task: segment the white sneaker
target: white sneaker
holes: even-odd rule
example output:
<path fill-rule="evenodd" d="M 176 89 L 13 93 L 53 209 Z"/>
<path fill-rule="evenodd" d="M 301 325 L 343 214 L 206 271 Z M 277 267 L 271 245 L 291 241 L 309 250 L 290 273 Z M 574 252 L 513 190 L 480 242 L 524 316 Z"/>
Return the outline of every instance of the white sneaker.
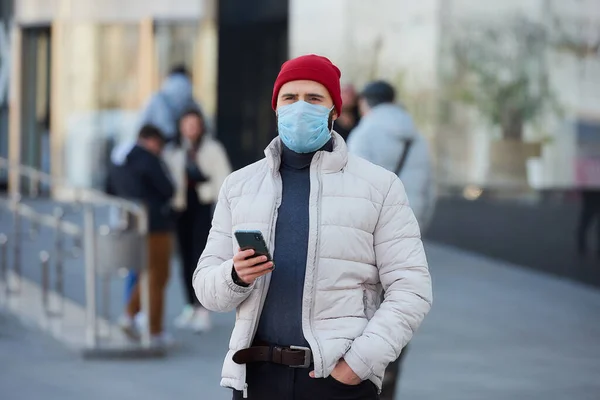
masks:
<path fill-rule="evenodd" d="M 175 346 L 176 342 L 174 338 L 169 334 L 169 333 L 165 332 L 160 333 L 162 334 L 152 335 L 151 340 L 151 347 L 167 348 L 171 348 Z"/>
<path fill-rule="evenodd" d="M 196 333 L 201 333 L 209 331 L 212 327 L 211 319 L 210 316 L 210 312 L 203 308 L 199 307 L 196 308 L 191 322 L 189 326 Z"/>
<path fill-rule="evenodd" d="M 144 329 L 146 326 L 148 322 L 148 320 L 147 315 L 143 312 L 139 312 L 135 317 L 135 323 L 137 327 L 140 331 Z"/>
<path fill-rule="evenodd" d="M 186 305 L 183 309 L 180 315 L 175 319 L 174 324 L 176 328 L 181 329 L 185 329 L 189 327 L 195 315 L 195 308 L 190 305 Z"/>
<path fill-rule="evenodd" d="M 134 319 L 126 315 L 124 315 L 119 318 L 118 324 L 122 331 L 128 338 L 132 340 L 136 340 L 136 341 L 140 339 L 140 334 L 135 322 Z"/>

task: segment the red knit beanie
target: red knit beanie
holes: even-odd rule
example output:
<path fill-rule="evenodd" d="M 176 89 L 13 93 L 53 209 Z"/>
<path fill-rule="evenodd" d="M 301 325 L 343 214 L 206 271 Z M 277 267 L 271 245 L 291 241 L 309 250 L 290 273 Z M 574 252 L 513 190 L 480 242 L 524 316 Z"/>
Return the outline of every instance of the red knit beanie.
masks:
<path fill-rule="evenodd" d="M 272 102 L 273 110 L 276 110 L 278 96 L 281 88 L 287 82 L 299 80 L 308 80 L 315 81 L 326 87 L 333 100 L 336 111 L 340 115 L 342 108 L 342 101 L 340 84 L 341 72 L 330 60 L 324 57 L 316 55 L 305 55 L 288 61 L 283 64 L 280 72 L 275 82 L 273 93 Z"/>

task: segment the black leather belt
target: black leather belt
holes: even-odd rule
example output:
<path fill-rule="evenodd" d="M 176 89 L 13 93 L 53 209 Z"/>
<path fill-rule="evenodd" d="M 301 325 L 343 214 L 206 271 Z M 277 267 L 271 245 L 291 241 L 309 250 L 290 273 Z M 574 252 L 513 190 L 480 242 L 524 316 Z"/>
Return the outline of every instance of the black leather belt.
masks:
<path fill-rule="evenodd" d="M 260 346 L 255 346 L 237 351 L 233 356 L 233 361 L 238 364 L 244 364 L 256 362 L 270 362 L 296 368 L 309 368 L 313 362 L 311 349 L 307 347 L 295 346 L 286 347 L 262 345 Z"/>

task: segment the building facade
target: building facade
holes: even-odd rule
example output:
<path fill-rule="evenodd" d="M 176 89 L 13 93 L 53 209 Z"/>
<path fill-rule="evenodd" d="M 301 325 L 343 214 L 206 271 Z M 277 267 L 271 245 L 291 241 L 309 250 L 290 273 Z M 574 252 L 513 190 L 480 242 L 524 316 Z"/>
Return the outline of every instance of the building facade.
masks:
<path fill-rule="evenodd" d="M 162 79 L 173 65 L 185 64 L 192 74 L 195 94 L 200 99 L 208 115 L 214 116 L 216 107 L 217 57 L 218 45 L 215 1 L 209 0 L 131 1 L 45 0 L 19 0 L 15 5 L 12 33 L 12 67 L 11 80 L 9 153 L 11 161 L 48 171 L 60 184 L 55 186 L 52 194 L 58 198 L 70 198 L 75 187 L 101 188 L 104 184 L 107 156 L 110 144 L 134 137 L 138 112 L 153 91 L 159 88 Z"/>
<path fill-rule="evenodd" d="M 419 126 L 429 139 L 436 157 L 438 178 L 442 188 L 460 188 L 472 186 L 487 189 L 522 192 L 533 188 L 543 190 L 568 190 L 588 184 L 592 175 L 600 178 L 600 150 L 590 151 L 600 137 L 600 3 L 593 0 L 566 2 L 558 0 L 510 0 L 492 4 L 476 0 L 425 0 L 417 2 L 406 0 L 333 0 L 326 2 L 315 0 L 290 0 L 290 56 L 314 52 L 325 54 L 341 67 L 346 81 L 361 86 L 370 79 L 384 78 L 396 86 L 404 103 L 414 116 Z M 550 83 L 556 108 L 546 110 L 529 119 L 516 118 L 520 126 L 517 140 L 504 133 L 500 123 L 491 123 L 493 115 L 482 99 L 490 100 L 494 93 L 478 93 L 477 102 L 464 105 L 465 89 L 476 74 L 470 72 L 462 82 L 457 74 L 457 48 L 465 36 L 473 36 L 497 26 L 500 33 L 516 43 L 504 53 L 509 54 L 529 39 L 512 31 L 515 22 L 520 22 L 525 36 L 534 27 L 542 33 L 537 40 L 545 46 L 535 57 L 530 56 L 525 60 L 503 58 L 500 51 L 487 53 L 498 82 L 506 73 L 509 81 L 529 61 L 537 69 L 525 76 L 533 82 L 523 92 L 536 101 L 537 80 Z M 497 44 L 487 42 L 486 47 L 493 50 Z M 503 108 L 500 100 L 492 108 Z"/>
<path fill-rule="evenodd" d="M 476 0 L 327 0 L 245 0 L 103 0 L 22 0 L 2 3 L 0 18 L 0 156 L 9 154 L 12 161 L 46 170 L 63 183 L 54 190 L 55 196 L 68 198 L 76 187 L 103 187 L 109 144 L 133 137 L 139 110 L 172 65 L 184 63 L 192 72 L 196 96 L 214 122 L 217 136 L 224 144 L 236 169 L 261 158 L 263 149 L 276 134 L 275 119 L 270 104 L 272 86 L 281 65 L 287 58 L 309 53 L 325 54 L 341 67 L 344 81 L 360 87 L 370 80 L 382 78 L 392 82 L 434 150 L 440 186 L 451 189 L 469 187 L 520 192 L 532 189 L 567 190 L 600 182 L 600 5 L 595 0 L 583 0 L 573 3 L 556 0 L 509 0 L 492 5 Z M 557 109 L 547 110 L 530 119 L 517 118 L 517 136 L 511 137 L 502 123 L 494 123 L 487 110 L 502 107 L 502 101 L 488 108 L 489 93 L 470 92 L 479 100 L 465 104 L 465 92 L 476 73 L 460 70 L 457 50 L 465 37 L 476 37 L 483 27 L 498 25 L 511 33 L 510 24 L 518 19 L 542 28 L 543 52 L 527 59 L 535 66 L 534 78 L 552 88 Z M 498 59 L 493 74 L 502 77 L 504 59 Z M 526 94 L 535 94 L 536 84 L 528 84 Z"/>

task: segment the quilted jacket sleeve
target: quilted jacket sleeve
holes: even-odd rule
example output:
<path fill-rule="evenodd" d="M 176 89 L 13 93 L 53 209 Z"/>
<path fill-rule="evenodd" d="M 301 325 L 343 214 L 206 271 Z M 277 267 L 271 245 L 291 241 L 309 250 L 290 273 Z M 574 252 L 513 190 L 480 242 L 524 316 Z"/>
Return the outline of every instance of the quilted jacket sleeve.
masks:
<path fill-rule="evenodd" d="M 219 312 L 227 312 L 233 310 L 248 297 L 254 286 L 243 287 L 234 283 L 232 278 L 233 260 L 233 255 L 231 211 L 227 197 L 227 179 L 220 192 L 213 219 L 212 226 L 206 246 L 199 260 L 193 278 L 193 285 L 197 298 L 203 306 L 212 311 Z"/>
<path fill-rule="evenodd" d="M 431 280 L 417 222 L 413 213 L 407 203 L 407 198 L 402 183 L 396 178 L 393 182 L 385 199 L 374 234 L 375 253 L 381 282 L 384 290 L 384 300 L 381 305 L 367 325 L 362 335 L 356 338 L 344 358 L 353 371 L 363 380 L 375 375 L 381 378 L 387 365 L 398 357 L 403 347 L 408 343 L 430 309 L 432 301 Z"/>

